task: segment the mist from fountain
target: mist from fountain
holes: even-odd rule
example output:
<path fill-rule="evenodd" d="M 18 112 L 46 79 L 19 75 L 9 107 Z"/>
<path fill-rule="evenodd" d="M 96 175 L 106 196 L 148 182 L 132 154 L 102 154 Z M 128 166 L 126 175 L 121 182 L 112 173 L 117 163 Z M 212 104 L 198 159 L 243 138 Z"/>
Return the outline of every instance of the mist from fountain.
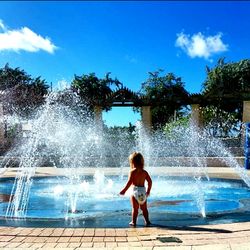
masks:
<path fill-rule="evenodd" d="M 86 115 L 84 123 L 79 118 L 72 110 L 71 108 L 56 102 L 59 97 L 57 93 L 51 93 L 48 97 L 45 104 L 29 122 L 32 129 L 28 137 L 26 138 L 22 138 L 21 142 L 15 145 L 11 151 L 7 153 L 6 158 L 7 158 L 11 155 L 18 157 L 19 161 L 17 174 L 11 195 L 14 197 L 13 202 L 10 202 L 6 213 L 6 217 L 25 217 L 29 199 L 29 191 L 32 184 L 32 178 L 34 175 L 37 167 L 43 165 L 45 161 L 52 161 L 55 167 L 56 162 L 61 167 L 65 167 L 65 175 L 69 178 L 70 182 L 74 183 L 78 181 L 77 171 L 72 170 L 81 167 L 81 163 L 88 161 L 88 157 L 89 151 L 96 142 L 90 135 L 91 125 L 90 127 L 86 127 L 88 117 Z M 74 211 L 74 209 L 77 197 L 74 193 L 69 196 L 69 203 Z M 85 136 L 85 140 L 79 140 L 79 135 Z M 9 162 L 3 161 L 7 167 L 8 163 Z"/>
<path fill-rule="evenodd" d="M 21 138 L 5 156 L 2 162 L 2 168 L 8 167 L 10 156 L 18 157 L 18 170 L 11 194 L 14 198 L 9 202 L 5 217 L 11 218 L 16 217 L 25 219 L 29 202 L 30 190 L 32 183 L 32 177 L 36 174 L 36 167 L 51 165 L 62 169 L 68 184 L 67 189 L 57 185 L 53 191 L 53 195 L 66 195 L 65 209 L 65 218 L 78 210 L 79 202 L 84 197 L 103 195 L 114 197 L 118 195 L 111 191 L 115 184 L 110 178 L 106 178 L 101 168 L 106 167 L 117 167 L 121 169 L 121 181 L 127 172 L 128 162 L 128 155 L 134 151 L 139 151 L 144 155 L 146 167 L 154 174 L 154 169 L 163 166 L 173 167 L 180 170 L 179 175 L 186 177 L 186 175 L 182 170 L 183 163 L 192 170 L 192 179 L 187 181 L 193 190 L 189 190 L 194 198 L 202 217 L 206 217 L 205 200 L 205 192 L 202 184 L 204 180 L 209 182 L 209 177 L 207 173 L 207 157 L 225 157 L 221 160 L 235 170 L 250 188 L 250 179 L 246 172 L 238 163 L 230 152 L 225 147 L 219 139 L 211 138 L 205 130 L 200 130 L 194 126 L 174 128 L 171 134 L 167 134 L 161 131 L 156 131 L 150 134 L 138 121 L 135 131 L 132 135 L 125 132 L 115 136 L 106 132 L 100 132 L 86 110 L 81 108 L 81 103 L 77 96 L 71 93 L 72 97 L 71 105 L 66 105 L 60 102 L 60 93 L 51 93 L 47 98 L 46 102 L 28 122 L 31 126 L 31 130 L 26 138 Z M 96 168 L 93 185 L 82 174 L 81 170 L 86 167 Z M 18 122 L 23 122 L 20 117 L 12 116 L 4 118 L 10 126 Z M 126 172 L 122 171 L 126 166 Z"/>

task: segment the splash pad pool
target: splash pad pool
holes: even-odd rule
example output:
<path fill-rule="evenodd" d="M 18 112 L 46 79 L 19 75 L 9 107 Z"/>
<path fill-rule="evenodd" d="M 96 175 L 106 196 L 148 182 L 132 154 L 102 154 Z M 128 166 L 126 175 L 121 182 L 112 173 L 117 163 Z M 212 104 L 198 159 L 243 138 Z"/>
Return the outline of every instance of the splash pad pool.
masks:
<path fill-rule="evenodd" d="M 7 170 L 13 163 L 10 159 L 14 155 L 16 160 L 15 165 L 17 169 L 16 178 L 10 180 L 2 179 L 1 184 L 2 195 L 4 198 L 0 209 L 1 223 L 5 225 L 63 226 L 74 227 L 125 227 L 130 218 L 130 204 L 128 198 L 118 197 L 119 190 L 126 181 L 128 172 L 128 163 L 127 156 L 133 151 L 141 151 L 145 158 L 146 166 L 154 177 L 152 194 L 149 200 L 150 215 L 153 222 L 163 222 L 168 225 L 184 224 L 198 224 L 241 221 L 249 219 L 249 193 L 250 179 L 247 173 L 218 139 L 209 137 L 205 131 L 199 131 L 196 127 L 180 128 L 174 132 L 172 138 L 158 131 L 150 135 L 138 123 L 132 140 L 130 134 L 120 133 L 115 136 L 103 133 L 93 124 L 86 114 L 77 115 L 74 108 L 57 103 L 57 97 L 55 94 L 48 97 L 47 102 L 32 120 L 28 120 L 31 126 L 29 134 L 13 147 L 3 158 L 1 171 Z M 233 169 L 243 181 L 220 181 L 211 179 L 207 173 L 207 156 L 212 157 L 220 157 L 221 161 Z M 37 169 L 48 164 L 63 171 L 63 177 L 51 178 L 35 178 Z M 169 177 L 167 171 L 162 175 L 157 174 L 157 169 L 163 169 L 166 164 L 166 159 L 171 159 L 172 168 L 180 170 L 179 177 Z M 110 176 L 101 170 L 108 165 L 118 169 L 119 174 L 115 176 Z M 193 171 L 187 176 L 181 171 L 183 156 L 185 156 L 185 165 Z M 96 169 L 95 174 L 91 176 L 87 174 L 82 175 L 81 170 L 89 167 Z M 15 122 L 15 117 L 7 117 L 6 119 L 10 124 Z"/>
<path fill-rule="evenodd" d="M 86 175 L 79 177 L 79 183 L 70 183 L 69 179 L 65 177 L 38 177 L 32 178 L 32 183 L 29 200 L 27 207 L 27 212 L 24 218 L 22 213 L 17 212 L 12 218 L 6 217 L 6 212 L 8 208 L 8 201 L 2 202 L 0 206 L 0 211 L 1 225 L 7 225 L 57 227 L 126 227 L 130 218 L 130 211 L 131 209 L 129 200 L 130 190 L 125 197 L 119 196 L 117 191 L 121 189 L 123 184 L 126 180 L 126 176 L 116 175 L 106 175 L 98 170 L 94 175 Z M 206 178 L 201 178 L 199 186 L 192 177 L 174 176 L 153 176 L 154 189 L 148 201 L 148 205 L 152 222 L 156 225 L 167 226 L 180 226 L 204 224 L 230 223 L 250 220 L 250 192 L 248 187 L 240 180 L 229 180 L 213 178 L 208 181 Z M 1 192 L 5 194 L 5 197 L 10 196 L 14 181 L 14 178 L 4 178 L 0 183 Z M 142 216 L 139 215 L 138 224 L 140 226 L 144 225 Z"/>

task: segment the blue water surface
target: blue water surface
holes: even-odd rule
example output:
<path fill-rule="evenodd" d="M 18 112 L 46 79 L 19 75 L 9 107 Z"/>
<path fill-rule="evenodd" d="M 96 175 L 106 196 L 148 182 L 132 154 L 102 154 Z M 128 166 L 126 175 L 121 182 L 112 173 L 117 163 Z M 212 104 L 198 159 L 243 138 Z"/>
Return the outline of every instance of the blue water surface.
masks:
<path fill-rule="evenodd" d="M 84 226 L 93 227 L 118 227 L 127 226 L 131 213 L 131 207 L 129 199 L 130 193 L 125 196 L 118 196 L 119 192 L 126 182 L 126 178 L 122 179 L 117 176 L 104 177 L 98 184 L 91 176 L 86 176 L 76 183 L 67 178 L 59 177 L 34 178 L 31 186 L 27 209 L 25 216 L 16 212 L 14 218 L 5 217 L 8 204 L 7 199 L 0 201 L 0 225 L 37 226 L 46 226 L 55 227 L 59 226 L 74 227 L 80 227 Z M 169 177 L 153 177 L 153 188 L 151 194 L 147 201 L 151 220 L 157 225 L 166 226 L 205 224 L 213 224 L 225 222 L 250 221 L 250 189 L 241 181 L 220 179 L 202 180 L 198 185 L 193 178 Z M 14 179 L 2 179 L 0 181 L 0 192 L 2 196 L 8 197 L 15 192 Z M 139 215 L 139 222 L 143 225 L 142 215 Z"/>

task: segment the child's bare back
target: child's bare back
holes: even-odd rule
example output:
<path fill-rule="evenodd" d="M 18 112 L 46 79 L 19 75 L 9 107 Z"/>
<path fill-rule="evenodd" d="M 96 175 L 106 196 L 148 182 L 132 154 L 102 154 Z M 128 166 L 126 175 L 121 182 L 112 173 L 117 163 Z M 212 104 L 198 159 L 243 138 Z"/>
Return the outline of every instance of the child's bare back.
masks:
<path fill-rule="evenodd" d="M 132 182 L 132 185 L 142 187 L 146 186 L 145 185 L 145 181 L 150 182 L 150 178 L 151 179 L 148 173 L 148 172 L 143 169 L 139 169 L 133 168 L 135 169 L 132 169 L 130 173 Z"/>

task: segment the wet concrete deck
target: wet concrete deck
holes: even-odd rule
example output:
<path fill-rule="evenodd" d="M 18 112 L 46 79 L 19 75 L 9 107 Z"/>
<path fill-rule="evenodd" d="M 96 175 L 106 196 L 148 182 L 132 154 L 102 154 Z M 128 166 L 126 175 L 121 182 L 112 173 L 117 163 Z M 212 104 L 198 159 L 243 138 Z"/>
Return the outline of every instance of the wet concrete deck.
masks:
<path fill-rule="evenodd" d="M 242 223 L 236 223 L 226 224 L 171 227 L 166 226 L 162 227 L 155 226 L 151 227 L 129 228 L 33 228 L 11 227 L 0 227 L 0 248 L 5 249 L 53 249 L 57 248 L 66 249 L 115 249 L 119 250 L 126 249 L 140 249 L 149 250 L 166 249 L 170 250 L 174 249 L 185 250 L 250 250 L 250 221 Z M 148 169 L 150 173 L 157 174 L 175 175 L 192 174 L 195 169 L 187 168 L 160 168 L 156 169 Z M 214 177 L 239 179 L 234 169 L 226 168 L 208 168 L 207 172 L 209 176 Z M 38 168 L 36 171 L 36 176 L 51 176 L 64 175 L 66 169 L 48 168 Z M 11 177 L 15 176 L 17 169 L 12 168 L 1 171 L 1 177 Z M 107 168 L 102 170 L 107 174 L 113 174 L 126 173 L 127 169 L 124 170 Z M 80 171 L 85 174 L 89 174 L 93 173 L 93 169 L 86 168 Z"/>
<path fill-rule="evenodd" d="M 235 169 L 227 167 L 208 167 L 203 169 L 192 167 L 155 167 L 153 168 L 147 168 L 148 172 L 153 175 L 164 175 L 164 176 L 168 175 L 172 176 L 187 175 L 194 175 L 194 173 L 198 174 L 200 173 L 202 177 L 206 174 L 211 177 L 223 178 L 236 179 L 240 179 L 240 178 Z M 59 176 L 64 176 L 72 170 L 64 168 L 48 167 L 40 167 L 36 168 L 35 175 L 37 177 L 45 177 L 50 176 L 48 177 Z M 107 175 L 118 175 L 122 174 L 127 175 L 129 171 L 129 168 L 98 168 L 99 171 L 103 171 Z M 0 178 L 10 177 L 14 177 L 19 169 L 17 168 L 0 168 Z M 72 169 L 76 173 L 86 175 L 93 175 L 97 169 L 95 168 L 83 167 L 78 169 Z M 247 173 L 250 177 L 250 171 L 247 171 Z"/>

